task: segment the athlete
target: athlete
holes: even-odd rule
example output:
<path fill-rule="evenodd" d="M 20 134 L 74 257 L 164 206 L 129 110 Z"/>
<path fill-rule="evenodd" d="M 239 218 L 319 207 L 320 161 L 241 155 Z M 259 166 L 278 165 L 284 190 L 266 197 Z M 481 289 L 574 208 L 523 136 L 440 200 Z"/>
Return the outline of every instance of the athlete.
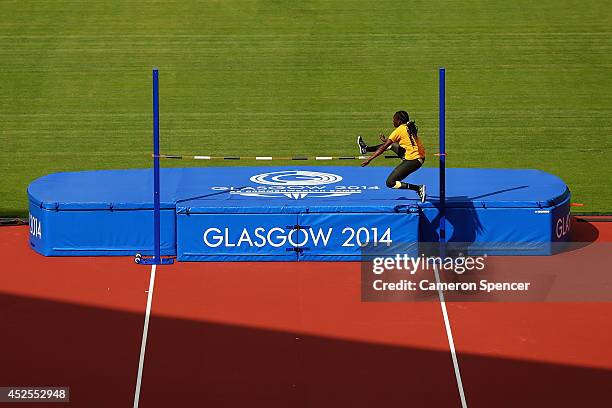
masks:
<path fill-rule="evenodd" d="M 420 168 L 423 164 L 425 160 L 425 150 L 421 141 L 418 135 L 418 129 L 414 121 L 410 121 L 407 111 L 397 111 L 393 117 L 393 125 L 395 129 L 387 138 L 381 134 L 380 138 L 383 143 L 375 146 L 368 146 L 364 141 L 362 137 L 358 135 L 357 142 L 359 150 L 362 155 L 368 152 L 375 152 L 360 165 L 363 167 L 367 166 L 371 161 L 382 154 L 387 150 L 391 150 L 401 159 L 401 163 L 390 173 L 386 181 L 386 186 L 390 188 L 399 189 L 408 189 L 416 191 L 422 203 L 426 200 L 426 189 L 425 185 L 418 185 L 402 182 L 406 177 Z"/>

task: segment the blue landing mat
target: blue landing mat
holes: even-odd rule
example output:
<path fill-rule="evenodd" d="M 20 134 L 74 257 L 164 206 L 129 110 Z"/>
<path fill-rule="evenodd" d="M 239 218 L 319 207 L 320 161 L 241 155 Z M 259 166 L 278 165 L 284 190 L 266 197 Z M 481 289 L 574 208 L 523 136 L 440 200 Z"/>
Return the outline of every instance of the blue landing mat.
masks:
<path fill-rule="evenodd" d="M 391 168 L 381 167 L 293 167 L 164 168 L 161 175 L 162 227 L 162 252 L 166 255 L 177 255 L 180 260 L 259 260 L 290 259 L 297 256 L 304 260 L 354 260 L 359 254 L 359 245 L 348 249 L 342 246 L 345 236 L 332 237 L 326 246 L 293 253 L 290 247 L 276 247 L 266 242 L 261 248 L 247 238 L 242 248 L 233 246 L 245 229 L 255 229 L 260 222 L 268 229 L 302 225 L 304 217 L 310 217 L 306 226 L 318 225 L 322 229 L 366 228 L 369 235 L 391 228 L 393 242 L 436 241 L 439 221 L 438 169 L 424 168 L 407 178 L 408 182 L 427 185 L 429 199 L 421 205 L 413 191 L 388 189 L 384 182 Z M 28 188 L 31 215 L 36 225 L 30 240 L 33 248 L 44 255 L 128 255 L 136 252 L 149 253 L 152 245 L 152 169 L 74 172 L 51 174 L 35 180 Z M 556 176 L 537 170 L 491 169 L 452 169 L 447 169 L 447 218 L 449 222 L 448 241 L 474 243 L 526 243 L 523 253 L 550 253 L 549 243 L 566 239 L 570 195 L 566 184 Z M 228 246 L 215 246 L 201 237 L 209 227 L 225 231 Z M 236 217 L 240 214 L 296 215 L 277 222 L 252 216 Z M 322 214 L 313 220 L 313 214 Z M 224 214 L 211 217 L 205 215 Z"/>

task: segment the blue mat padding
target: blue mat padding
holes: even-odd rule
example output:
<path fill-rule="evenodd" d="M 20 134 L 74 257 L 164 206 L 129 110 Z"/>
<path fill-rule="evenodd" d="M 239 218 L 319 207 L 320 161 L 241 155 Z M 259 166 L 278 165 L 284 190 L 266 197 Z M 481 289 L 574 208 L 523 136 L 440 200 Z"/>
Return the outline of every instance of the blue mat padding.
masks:
<path fill-rule="evenodd" d="M 161 198 L 162 208 L 174 208 L 177 202 L 203 196 L 205 200 L 216 202 L 210 206 L 229 207 L 236 205 L 257 208 L 263 206 L 335 206 L 340 212 L 344 208 L 353 206 L 362 207 L 378 206 L 382 209 L 392 208 L 396 205 L 405 205 L 404 201 L 416 202 L 417 196 L 411 191 L 387 189 L 384 182 L 391 169 L 384 167 L 322 167 L 234 167 L 204 168 L 163 168 L 161 177 L 162 183 Z M 130 170 L 109 170 L 51 174 L 35 180 L 28 188 L 29 202 L 47 209 L 106 209 L 111 206 L 117 209 L 143 209 L 152 208 L 152 171 L 148 169 Z M 556 176 L 537 170 L 497 169 L 463 169 L 449 168 L 447 172 L 447 203 L 449 207 L 475 206 L 498 207 L 529 207 L 550 206 L 563 199 L 568 192 L 566 184 Z M 305 200 L 297 200 L 282 193 L 317 191 L 320 186 L 287 186 L 278 193 L 248 195 L 249 190 L 244 190 L 243 194 L 223 194 L 222 188 L 238 188 L 242 187 L 270 191 L 277 187 L 250 181 L 251 177 L 262 174 L 283 172 L 302 171 L 340 175 L 341 181 L 329 184 L 323 190 L 338 196 L 321 197 L 322 194 L 309 194 Z M 414 184 L 426 184 L 430 192 L 430 202 L 438 202 L 438 170 L 431 168 L 422 168 L 406 180 Z M 345 187 L 358 187 L 352 191 Z"/>
<path fill-rule="evenodd" d="M 184 260 L 241 260 L 256 259 L 260 256 L 286 258 L 295 254 L 283 253 L 275 246 L 253 247 L 209 247 L 202 240 L 203 233 L 210 224 L 232 226 L 237 235 L 246 228 L 255 228 L 259 220 L 272 229 L 274 221 L 248 216 L 258 214 L 273 216 L 295 214 L 297 226 L 307 214 L 312 218 L 306 223 L 336 230 L 351 227 L 384 230 L 390 225 L 397 240 L 437 241 L 439 229 L 438 169 L 422 168 L 404 181 L 427 185 L 429 199 L 422 205 L 413 191 L 388 189 L 384 182 L 392 168 L 366 167 L 293 166 L 289 167 L 243 167 L 163 168 L 161 175 L 161 184 L 163 253 Z M 31 247 L 45 255 L 127 255 L 137 252 L 152 253 L 152 196 L 153 174 L 151 169 L 73 172 L 51 174 L 33 181 L 28 189 L 31 215 L 41 229 L 31 236 Z M 548 243 L 566 239 L 564 231 L 569 208 L 570 193 L 565 183 L 556 176 L 537 170 L 495 169 L 451 169 L 447 170 L 447 195 L 446 210 L 449 227 L 449 240 L 474 244 L 497 242 L 528 243 L 542 253 L 549 252 Z M 343 247 L 340 235 L 331 237 L 327 246 L 303 252 L 302 258 L 326 260 L 349 260 L 359 256 L 358 249 Z M 241 236 L 228 236 L 231 244 Z M 208 214 L 224 216 L 203 217 Z"/>

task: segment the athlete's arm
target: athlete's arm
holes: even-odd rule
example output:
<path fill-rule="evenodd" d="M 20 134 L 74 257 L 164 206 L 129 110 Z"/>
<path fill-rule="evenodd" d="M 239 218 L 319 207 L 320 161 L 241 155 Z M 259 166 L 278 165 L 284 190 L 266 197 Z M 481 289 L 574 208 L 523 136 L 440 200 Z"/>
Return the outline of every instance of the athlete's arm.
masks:
<path fill-rule="evenodd" d="M 387 139 L 385 143 L 378 148 L 370 157 L 363 162 L 362 162 L 361 166 L 364 167 L 368 165 L 371 161 L 385 152 L 393 143 L 392 139 Z"/>

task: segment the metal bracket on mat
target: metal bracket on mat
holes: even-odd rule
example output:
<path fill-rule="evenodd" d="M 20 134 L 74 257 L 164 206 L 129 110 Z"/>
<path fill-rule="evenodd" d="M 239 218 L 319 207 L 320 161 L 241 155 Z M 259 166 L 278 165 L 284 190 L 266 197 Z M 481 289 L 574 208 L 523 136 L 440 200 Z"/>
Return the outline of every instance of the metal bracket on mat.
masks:
<path fill-rule="evenodd" d="M 139 263 L 139 264 L 144 265 L 169 265 L 174 264 L 174 259 L 172 258 L 162 258 L 158 261 L 157 262 L 152 258 L 143 258 Z"/>
<path fill-rule="evenodd" d="M 286 229 L 293 230 L 298 230 L 311 229 L 311 226 L 303 225 L 299 225 L 295 224 L 297 225 L 289 225 L 285 226 Z"/>
<path fill-rule="evenodd" d="M 139 253 L 135 255 L 134 262 L 141 265 L 169 265 L 174 263 L 174 258 L 166 257 L 161 257 L 157 259 L 153 256 L 143 256 Z"/>
<path fill-rule="evenodd" d="M 308 247 L 292 247 L 288 248 L 285 248 L 286 252 L 295 252 L 299 254 L 305 251 L 306 250 L 310 250 L 310 248 Z"/>

